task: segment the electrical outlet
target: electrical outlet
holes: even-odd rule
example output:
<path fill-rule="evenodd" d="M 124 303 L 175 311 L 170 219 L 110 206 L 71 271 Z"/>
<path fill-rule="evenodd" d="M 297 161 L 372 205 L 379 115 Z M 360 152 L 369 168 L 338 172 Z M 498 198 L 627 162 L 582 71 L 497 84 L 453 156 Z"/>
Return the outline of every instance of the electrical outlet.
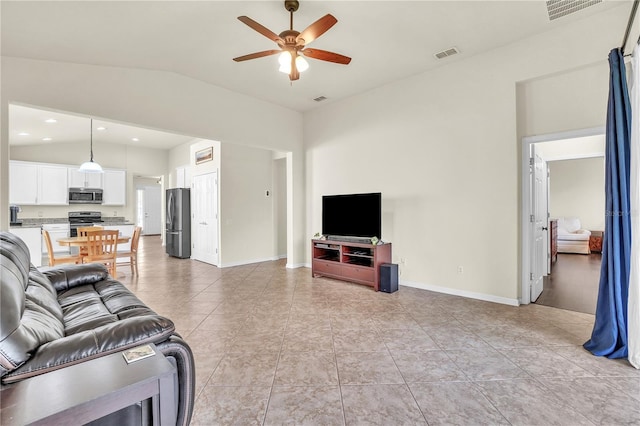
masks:
<path fill-rule="evenodd" d="M 38 217 L 43 217 L 43 212 L 42 211 L 38 211 Z"/>
<path fill-rule="evenodd" d="M 464 269 L 462 265 L 458 266 L 457 270 L 458 274 L 462 274 L 464 273 Z"/>
<path fill-rule="evenodd" d="M 117 211 L 114 211 L 113 214 L 114 217 L 117 216 Z"/>

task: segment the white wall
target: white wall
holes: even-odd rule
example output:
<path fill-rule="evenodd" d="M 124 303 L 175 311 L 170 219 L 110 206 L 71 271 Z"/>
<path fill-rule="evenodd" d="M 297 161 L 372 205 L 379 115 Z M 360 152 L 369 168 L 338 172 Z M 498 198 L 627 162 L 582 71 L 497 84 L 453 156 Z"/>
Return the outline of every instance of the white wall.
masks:
<path fill-rule="evenodd" d="M 135 221 L 135 188 L 133 182 L 135 176 L 163 176 L 167 169 L 167 151 L 163 150 L 126 145 L 99 143 L 94 143 L 94 158 L 103 168 L 126 169 L 126 206 L 110 206 L 92 205 L 91 210 L 101 211 L 104 216 L 124 216 L 127 220 Z M 28 146 L 10 146 L 10 160 L 30 161 L 70 165 L 79 165 L 88 159 L 89 153 L 88 145 L 83 143 L 58 143 Z M 66 217 L 69 210 L 77 210 L 83 208 L 78 206 L 22 206 L 21 218 L 52 217 L 57 218 Z"/>
<path fill-rule="evenodd" d="M 520 295 L 519 235 L 520 223 L 520 141 L 522 136 L 604 125 L 608 71 L 604 60 L 609 50 L 616 46 L 628 14 L 628 9 L 616 8 L 610 11 L 525 40 L 424 73 L 306 113 L 304 131 L 308 204 L 307 236 L 313 235 L 321 227 L 321 196 L 330 193 L 383 192 L 383 239 L 393 242 L 393 261 L 407 260 L 400 266 L 402 283 L 506 303 L 516 303 Z M 464 274 L 456 272 L 463 265 Z"/>
<path fill-rule="evenodd" d="M 8 162 L 8 102 L 16 103 L 64 111 L 206 139 L 292 152 L 292 186 L 291 231 L 288 235 L 292 266 L 304 263 L 304 249 L 308 245 L 305 232 L 304 173 L 302 138 L 302 114 L 275 105 L 173 73 L 145 70 L 32 60 L 12 57 L 1 57 L 1 83 L 2 95 L 0 106 L 2 129 L 2 146 L 0 150 L 0 200 L 2 205 L 8 205 L 8 187 L 6 177 L 6 169 Z M 8 229 L 8 209 L 0 209 L 0 229 Z"/>
<path fill-rule="evenodd" d="M 220 218 L 221 240 L 220 261 L 221 267 L 275 259 L 274 242 L 273 195 L 266 196 L 266 190 L 272 191 L 273 160 L 271 151 L 257 148 L 246 147 L 230 144 L 223 144 L 221 151 L 221 160 L 219 181 L 220 185 Z"/>
<path fill-rule="evenodd" d="M 549 212 L 552 218 L 565 217 L 579 217 L 583 229 L 604 231 L 605 213 L 605 190 L 604 157 L 593 158 L 557 161 L 548 162 L 550 177 Z"/>

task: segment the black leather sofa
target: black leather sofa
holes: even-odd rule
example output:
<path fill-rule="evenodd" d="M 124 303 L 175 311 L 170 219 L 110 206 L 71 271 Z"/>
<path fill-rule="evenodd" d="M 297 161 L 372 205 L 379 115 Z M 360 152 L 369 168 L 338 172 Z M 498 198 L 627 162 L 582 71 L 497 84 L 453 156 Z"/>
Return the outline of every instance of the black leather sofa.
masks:
<path fill-rule="evenodd" d="M 0 232 L 0 277 L 1 281 L 0 304 L 0 378 L 2 389 L 26 379 L 148 343 L 154 343 L 157 349 L 176 367 L 178 380 L 175 397 L 177 413 L 176 425 L 189 425 L 193 409 L 195 378 L 195 367 L 191 350 L 187 344 L 176 332 L 172 321 L 153 312 L 122 284 L 109 276 L 105 267 L 98 264 L 74 265 L 37 269 L 31 264 L 28 248 L 22 240 L 9 232 Z"/>

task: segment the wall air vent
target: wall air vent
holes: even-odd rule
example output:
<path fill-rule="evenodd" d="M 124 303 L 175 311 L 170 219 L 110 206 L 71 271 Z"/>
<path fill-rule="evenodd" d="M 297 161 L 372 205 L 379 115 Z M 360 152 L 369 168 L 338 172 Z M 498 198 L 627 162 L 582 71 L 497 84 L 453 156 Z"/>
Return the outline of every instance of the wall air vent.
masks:
<path fill-rule="evenodd" d="M 602 2 L 602 0 L 550 0 L 546 2 L 550 22 L 559 18 L 579 11 Z"/>
<path fill-rule="evenodd" d="M 317 102 L 319 102 L 323 101 L 327 99 L 325 96 L 320 96 L 313 99 L 313 100 Z"/>
<path fill-rule="evenodd" d="M 450 56 L 460 53 L 460 52 L 456 47 L 452 47 L 447 49 L 440 52 L 434 54 L 434 56 L 438 59 L 443 59 Z"/>

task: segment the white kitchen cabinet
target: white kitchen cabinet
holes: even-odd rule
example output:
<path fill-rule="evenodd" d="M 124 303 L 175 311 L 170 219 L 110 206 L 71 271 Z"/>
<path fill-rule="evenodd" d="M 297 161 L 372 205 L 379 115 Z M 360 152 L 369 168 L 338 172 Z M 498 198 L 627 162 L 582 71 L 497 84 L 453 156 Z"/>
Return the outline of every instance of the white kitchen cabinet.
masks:
<path fill-rule="evenodd" d="M 11 227 L 9 232 L 17 236 L 23 240 L 29 249 L 31 262 L 34 266 L 38 267 L 42 266 L 42 258 L 41 235 L 41 228 L 37 227 L 35 228 L 27 227 L 23 228 L 17 227 Z"/>
<path fill-rule="evenodd" d="M 68 178 L 67 167 L 52 165 L 38 165 L 38 204 L 45 205 L 64 205 L 68 204 Z"/>
<path fill-rule="evenodd" d="M 33 163 L 14 161 L 10 161 L 9 178 L 10 183 L 9 196 L 9 200 L 10 204 L 25 205 L 32 205 L 37 204 L 38 196 L 38 165 Z"/>
<path fill-rule="evenodd" d="M 88 173 L 80 172 L 78 168 L 68 167 L 68 187 L 72 187 L 76 188 L 80 187 L 85 188 L 103 188 L 103 174 L 99 173 Z"/>
<path fill-rule="evenodd" d="M 67 167 L 50 164 L 15 161 L 11 161 L 9 178 L 10 182 L 10 204 L 25 205 L 68 205 L 67 196 Z"/>
<path fill-rule="evenodd" d="M 126 172 L 123 170 L 104 170 L 103 177 L 103 205 L 126 205 Z"/>
<path fill-rule="evenodd" d="M 176 167 L 176 179 L 175 184 L 176 182 L 175 188 L 191 188 L 191 174 L 189 166 Z"/>

